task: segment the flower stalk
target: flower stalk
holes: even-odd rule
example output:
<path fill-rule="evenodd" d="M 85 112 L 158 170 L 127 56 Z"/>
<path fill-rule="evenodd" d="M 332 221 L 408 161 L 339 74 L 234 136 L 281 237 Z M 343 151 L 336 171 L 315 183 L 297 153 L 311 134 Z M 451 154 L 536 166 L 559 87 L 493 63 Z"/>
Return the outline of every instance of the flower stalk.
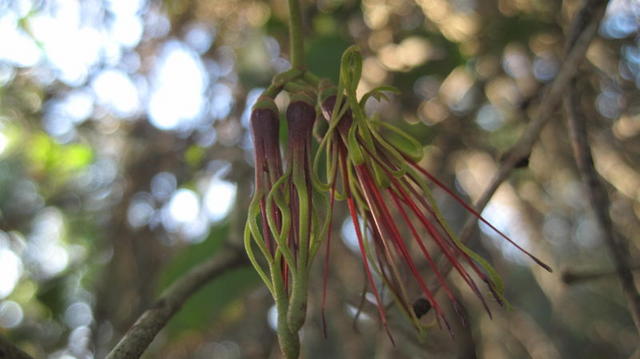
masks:
<path fill-rule="evenodd" d="M 302 23 L 302 12 L 300 6 L 299 0 L 288 0 L 289 12 L 289 35 L 291 63 L 294 69 L 304 69 L 304 45 Z"/>

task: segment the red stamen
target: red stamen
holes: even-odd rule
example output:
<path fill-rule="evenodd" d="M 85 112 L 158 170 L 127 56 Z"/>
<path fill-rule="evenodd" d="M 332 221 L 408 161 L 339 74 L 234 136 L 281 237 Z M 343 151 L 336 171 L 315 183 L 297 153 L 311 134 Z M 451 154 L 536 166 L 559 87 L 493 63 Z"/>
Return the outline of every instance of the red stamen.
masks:
<path fill-rule="evenodd" d="M 454 254 L 451 253 L 438 232 L 431 222 L 423 215 L 414 202 L 410 200 L 407 194 L 401 187 L 397 187 L 406 202 L 422 224 L 441 249 L 449 261 L 454 267 L 476 295 L 481 301 L 485 309 L 491 317 L 491 313 L 487 305 L 485 300 L 474 281 L 469 274 L 459 262 Z M 394 178 L 393 181 L 397 181 Z"/>
<path fill-rule="evenodd" d="M 447 295 L 451 301 L 456 301 L 455 297 L 448 286 L 444 278 L 438 269 L 436 264 L 422 241 L 415 227 L 409 218 L 400 201 L 397 194 L 390 189 L 389 188 L 389 192 L 394 202 L 405 222 L 409 227 L 414 239 L 418 245 L 421 251 L 427 260 L 430 266 L 436 275 L 438 281 L 444 289 Z"/>
<path fill-rule="evenodd" d="M 380 296 L 376 285 L 369 267 L 367 256 L 359 224 L 353 199 L 350 196 L 347 200 L 349 210 L 356 233 L 359 247 L 363 261 L 364 268 L 366 273 L 369 284 L 372 288 L 376 299 L 376 306 L 383 325 L 391 341 L 395 346 L 395 342 L 388 328 L 388 325 Z"/>
<path fill-rule="evenodd" d="M 381 195 L 373 181 L 367 167 L 363 165 L 357 165 L 356 170 L 360 181 L 365 190 L 364 195 L 372 211 L 374 222 L 378 231 L 382 236 L 383 230 L 383 223 L 391 235 L 391 238 L 399 251 L 408 264 L 409 268 L 422 290 L 424 294 L 431 303 L 432 306 L 448 327 L 449 327 L 441 307 L 434 297 L 433 294 L 426 285 L 418 271 L 413 260 L 410 255 L 402 239 L 398 229 L 395 225 Z M 373 208 L 377 208 L 381 213 L 382 218 L 378 218 Z M 373 194 L 373 199 L 369 196 L 369 192 Z"/>
<path fill-rule="evenodd" d="M 456 245 L 453 239 L 438 216 L 436 216 L 433 210 L 421 194 L 418 193 L 415 188 L 405 181 L 404 183 L 410 191 L 412 195 L 416 197 L 419 203 L 435 220 L 442 229 L 455 252 L 454 255 L 461 255 L 472 268 L 474 272 L 484 282 L 488 285 L 494 298 L 502 305 L 502 301 L 495 291 L 491 280 L 486 275 L 477 265 L 473 259 L 471 259 L 469 255 Z M 489 317 L 492 318 L 491 312 L 487 310 Z M 484 309 L 487 309 L 486 304 Z"/>
<path fill-rule="evenodd" d="M 415 163 L 407 159 L 410 164 L 442 189 L 459 203 L 468 211 L 502 237 L 522 252 L 533 260 L 540 266 L 549 272 L 553 272 L 550 266 L 543 262 L 512 240 L 505 234 L 499 230 L 483 217 L 460 197 L 427 171 L 425 170 Z"/>
<path fill-rule="evenodd" d="M 346 147 L 345 149 L 343 144 L 337 148 L 345 155 L 338 158 L 341 166 L 343 178 L 343 184 L 345 188 L 345 193 L 347 197 L 347 202 L 350 215 L 355 229 L 359 247 L 363 261 L 363 265 L 369 283 L 376 299 L 376 306 L 383 326 L 391 342 L 395 347 L 395 341 L 389 329 L 381 298 L 374 280 L 370 269 L 362 235 L 353 198 L 349 186 L 349 175 L 347 169 Z"/>
<path fill-rule="evenodd" d="M 429 220 L 422 213 L 404 190 L 395 177 L 377 156 L 373 155 L 365 146 L 363 146 L 372 158 L 377 162 L 400 193 L 405 202 L 427 230 L 436 243 L 441 249 L 447 258 L 476 295 L 481 301 L 485 309 L 491 318 L 492 315 L 486 302 L 475 282 L 457 260 L 456 256 L 448 251 L 448 247 L 443 240 L 437 230 Z M 441 227 L 444 227 L 433 211 L 427 204 L 425 200 L 405 181 L 404 183 L 423 204 L 423 205 L 437 221 Z M 462 252 L 456 245 L 452 247 Z M 472 262 L 472 267 L 477 270 L 474 263 Z M 458 312 L 458 307 L 453 306 Z M 483 275 L 480 276 L 484 279 Z"/>

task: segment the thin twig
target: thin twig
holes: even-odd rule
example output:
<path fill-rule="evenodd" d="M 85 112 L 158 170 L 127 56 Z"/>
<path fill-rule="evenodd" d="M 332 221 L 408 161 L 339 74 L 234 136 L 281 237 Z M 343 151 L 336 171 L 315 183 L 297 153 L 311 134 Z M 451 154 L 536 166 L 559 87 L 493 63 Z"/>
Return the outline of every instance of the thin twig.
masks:
<path fill-rule="evenodd" d="M 614 276 L 618 274 L 617 270 L 601 271 L 584 271 L 566 270 L 562 272 L 562 281 L 566 284 L 571 285 L 586 281 L 594 280 L 611 276 Z M 640 265 L 636 265 L 629 268 L 629 270 L 634 271 L 640 270 Z"/>
<path fill-rule="evenodd" d="M 215 254 L 210 260 L 199 265 L 180 278 L 166 290 L 156 302 L 142 314 L 111 352 L 107 355 L 106 359 L 138 359 L 151 343 L 156 335 L 191 296 L 208 282 L 229 271 L 246 265 L 246 260 L 241 251 L 224 249 Z"/>
<path fill-rule="evenodd" d="M 625 239 L 616 235 L 611 218 L 608 212 L 610 202 L 605 188 L 595 168 L 591 151 L 588 142 L 588 138 L 584 115 L 581 109 L 579 95 L 577 89 L 577 79 L 573 78 L 564 99 L 565 110 L 567 117 L 569 133 L 578 169 L 588 192 L 589 199 L 595 215 L 596 220 L 602 232 L 604 240 L 610 252 L 634 322 L 640 334 L 640 295 L 635 285 L 629 255 L 629 246 Z M 599 0 L 585 0 L 585 4 L 575 18 L 586 18 L 598 12 L 603 13 L 607 1 Z M 574 25 L 569 31 L 565 52 L 573 46 L 579 30 Z"/>
<path fill-rule="evenodd" d="M 611 218 L 609 214 L 610 202 L 606 191 L 594 166 L 591 150 L 588 143 L 584 115 L 581 109 L 579 95 L 577 89 L 577 80 L 573 80 L 565 98 L 565 108 L 571 142 L 578 169 L 588 193 L 590 203 L 595 215 L 596 221 L 601 230 L 603 238 L 610 252 L 616 268 L 616 272 L 619 278 L 633 319 L 639 333 L 640 333 L 640 296 L 634 282 L 633 274 L 630 268 L 629 245 L 623 237 L 616 235 Z"/>
<path fill-rule="evenodd" d="M 33 359 L 31 356 L 15 346 L 6 339 L 0 336 L 0 358 L 5 359 Z"/>
<path fill-rule="evenodd" d="M 536 112 L 525 131 L 518 141 L 507 154 L 495 177 L 476 204 L 476 208 L 480 211 L 485 207 L 497 189 L 507 178 L 516 165 L 528 157 L 543 128 L 551 118 L 570 82 L 576 73 L 579 65 L 583 60 L 589 45 L 595 34 L 603 13 L 594 16 L 590 22 L 586 23 L 574 45 L 564 61 L 561 69 L 543 98 Z M 465 225 L 462 238 L 468 238 L 476 220 L 473 216 Z"/>
<path fill-rule="evenodd" d="M 475 205 L 476 211 L 481 212 L 499 187 L 508 177 L 513 169 L 520 163 L 528 157 L 543 128 L 551 118 L 570 82 L 577 72 L 578 66 L 583 60 L 590 43 L 596 34 L 598 26 L 604 14 L 605 1 L 600 1 L 601 6 L 588 12 L 590 19 L 582 17 L 576 19 L 571 26 L 577 29 L 577 35 L 557 75 L 544 95 L 533 117 L 522 135 L 513 147 L 509 150 L 496 174 Z M 478 218 L 471 216 L 464 225 L 461 236 L 461 241 L 468 241 L 472 235 Z M 443 262 L 443 272 L 448 273 L 451 269 L 451 263 Z M 594 1 L 587 1 L 582 7 L 593 6 Z"/>

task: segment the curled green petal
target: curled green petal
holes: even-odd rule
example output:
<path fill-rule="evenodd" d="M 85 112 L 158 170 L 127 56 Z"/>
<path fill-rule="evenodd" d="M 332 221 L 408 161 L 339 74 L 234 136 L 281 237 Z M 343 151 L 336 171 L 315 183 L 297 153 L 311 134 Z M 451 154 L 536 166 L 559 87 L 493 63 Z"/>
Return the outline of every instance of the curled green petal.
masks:
<path fill-rule="evenodd" d="M 401 94 L 400 90 L 395 87 L 391 86 L 380 86 L 368 92 L 362 97 L 360 101 L 360 105 L 364 107 L 367 102 L 369 98 L 373 97 L 379 101 L 382 99 L 389 100 L 388 96 L 384 93 L 387 92 L 397 94 Z"/>
<path fill-rule="evenodd" d="M 342 56 L 340 70 L 340 80 L 348 94 L 355 94 L 362 72 L 362 57 L 358 47 L 354 45 L 345 50 Z"/>
<path fill-rule="evenodd" d="M 364 163 L 365 159 L 364 154 L 356 138 L 357 126 L 352 126 L 349 131 L 347 141 L 348 154 L 350 158 L 354 165 L 358 165 Z"/>
<path fill-rule="evenodd" d="M 397 127 L 387 122 L 376 120 L 371 120 L 372 123 L 378 126 L 383 127 L 391 132 L 391 135 L 385 137 L 385 139 L 395 147 L 400 152 L 406 155 L 415 162 L 420 161 L 423 157 L 424 154 L 422 144 L 409 134 Z"/>
<path fill-rule="evenodd" d="M 293 274 L 295 272 L 295 259 L 293 254 L 287 244 L 290 229 L 291 217 L 289 207 L 281 193 L 282 191 L 281 186 L 287 182 L 289 177 L 286 173 L 274 184 L 267 198 L 267 209 L 269 213 L 273 213 L 273 204 L 275 203 L 279 210 L 281 215 L 281 231 L 277 230 L 278 226 L 273 216 L 267 216 L 268 223 L 273 236 L 277 244 L 277 249 L 282 252 L 284 258 Z"/>
<path fill-rule="evenodd" d="M 244 235 L 244 243 L 246 252 L 250 262 L 273 296 L 275 295 L 275 293 L 270 279 L 266 272 L 259 263 L 255 256 L 252 246 L 252 238 L 251 231 L 248 224 L 245 226 Z"/>

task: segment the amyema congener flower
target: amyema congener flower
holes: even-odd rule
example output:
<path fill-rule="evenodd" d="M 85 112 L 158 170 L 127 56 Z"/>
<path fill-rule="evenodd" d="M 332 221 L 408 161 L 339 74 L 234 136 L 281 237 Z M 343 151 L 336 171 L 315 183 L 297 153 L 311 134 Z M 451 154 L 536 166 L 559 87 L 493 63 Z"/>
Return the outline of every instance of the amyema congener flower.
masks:
<path fill-rule="evenodd" d="M 371 118 L 365 114 L 364 105 L 370 96 L 380 97 L 392 88 L 381 88 L 371 92 L 358 102 L 355 91 L 360 77 L 361 61 L 359 52 L 352 48 L 344 54 L 340 74 L 340 83 L 337 89 L 325 83 L 321 87 L 320 98 L 323 115 L 330 124 L 321 146 L 326 162 L 328 187 L 332 207 L 336 196 L 345 199 L 355 230 L 369 286 L 375 296 L 380 318 L 386 329 L 386 316 L 378 284 L 382 284 L 392 295 L 403 311 L 412 321 L 418 330 L 422 329 L 406 283 L 406 272 L 412 277 L 435 315 L 438 325 L 451 329 L 442 307 L 436 298 L 435 289 L 428 286 L 419 268 L 421 263 L 426 262 L 455 310 L 460 314 L 460 304 L 436 261 L 442 255 L 480 300 L 490 316 L 491 311 L 472 273 L 487 285 L 493 297 L 500 303 L 504 303 L 502 281 L 489 263 L 462 243 L 448 225 L 437 206 L 429 186 L 429 180 L 450 195 L 467 210 L 544 268 L 550 270 L 548 266 L 529 253 L 492 225 L 430 173 L 418 165 L 423 153 L 422 146 L 408 134 L 390 124 Z"/>
<path fill-rule="evenodd" d="M 451 329 L 443 307 L 436 298 L 436 291 L 442 289 L 455 311 L 461 313 L 461 306 L 445 274 L 436 263 L 443 257 L 481 302 L 487 312 L 491 313 L 478 279 L 486 284 L 489 293 L 501 304 L 505 302 L 501 279 L 489 263 L 462 243 L 444 219 L 431 193 L 433 183 L 446 192 L 467 210 L 544 268 L 551 269 L 489 223 L 452 191 L 418 164 L 423 154 L 422 145 L 408 134 L 388 123 L 366 116 L 364 105 L 370 97 L 382 98 L 392 88 L 380 88 L 372 91 L 359 100 L 355 95 L 363 64 L 357 48 L 349 48 L 342 57 L 338 87 L 321 80 L 314 89 L 302 79 L 285 87 L 292 97 L 286 115 L 288 131 L 285 161 L 281 161 L 278 111 L 272 98 L 262 96 L 254 107 L 251 122 L 255 151 L 256 183 L 245 232 L 245 243 L 249 257 L 273 296 L 278 310 L 278 333 L 282 348 L 289 348 L 291 357 L 295 357 L 299 347 L 297 335 L 306 318 L 307 290 L 311 264 L 325 236 L 327 247 L 322 305 L 324 309 L 326 298 L 326 281 L 333 220 L 332 215 L 336 200 L 345 200 L 354 227 L 369 289 L 373 293 L 381 322 L 389 333 L 382 292 L 388 292 L 419 331 L 424 329 L 418 318 L 431 308 L 439 326 Z M 312 153 L 312 129 L 320 113 L 328 125 L 315 154 Z M 423 275 L 425 262 L 438 285 L 430 287 Z M 325 173 L 319 175 L 323 158 Z M 318 209 L 324 207 L 324 216 Z"/>

